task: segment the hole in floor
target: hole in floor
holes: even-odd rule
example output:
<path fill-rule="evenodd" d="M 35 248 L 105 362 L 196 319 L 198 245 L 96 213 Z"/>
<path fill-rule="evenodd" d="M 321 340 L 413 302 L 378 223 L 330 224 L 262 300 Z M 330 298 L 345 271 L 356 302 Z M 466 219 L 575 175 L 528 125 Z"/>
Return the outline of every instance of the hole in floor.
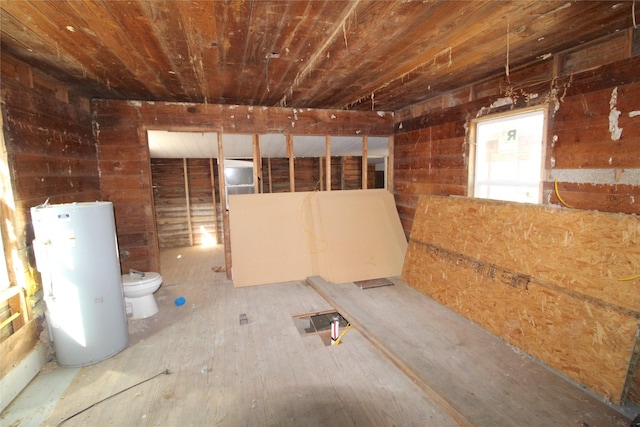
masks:
<path fill-rule="evenodd" d="M 328 346 L 331 345 L 331 324 L 333 319 L 337 317 L 339 324 L 339 330 L 341 331 L 349 325 L 349 323 L 341 314 L 334 310 L 328 310 L 326 311 L 302 314 L 293 317 L 294 323 L 301 336 L 316 335 L 320 337 L 324 344 Z"/>

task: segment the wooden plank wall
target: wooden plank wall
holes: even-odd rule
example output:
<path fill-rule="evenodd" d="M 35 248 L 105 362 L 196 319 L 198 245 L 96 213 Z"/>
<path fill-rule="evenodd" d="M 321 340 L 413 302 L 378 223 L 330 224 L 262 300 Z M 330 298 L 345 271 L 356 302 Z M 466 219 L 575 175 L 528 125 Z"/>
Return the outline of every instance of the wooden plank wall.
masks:
<path fill-rule="evenodd" d="M 199 245 L 203 243 L 203 236 L 201 225 L 207 233 L 217 238 L 217 242 L 222 242 L 221 235 L 216 232 L 222 228 L 215 220 L 221 216 L 217 211 L 219 207 L 219 202 L 213 203 L 213 194 L 218 192 L 218 184 L 212 189 L 209 159 L 186 159 L 187 165 L 187 177 L 189 201 L 189 212 L 187 208 L 183 163 L 183 159 L 151 159 L 151 166 L 154 200 L 159 247 L 166 248 Z M 214 181 L 217 182 L 217 164 L 214 158 Z"/>
<path fill-rule="evenodd" d="M 80 96 L 65 85 L 15 59 L 3 52 L 0 58 L 0 103 L 2 107 L 2 162 L 8 166 L 8 170 L 2 170 L 4 190 L 0 203 L 3 220 L 0 224 L 10 283 L 24 287 L 27 293 L 29 314 L 34 318 L 15 335 L 3 342 L 0 371 L 3 375 L 15 366 L 34 346 L 42 329 L 42 318 L 35 318 L 42 313 L 40 294 L 41 282 L 35 266 L 32 243 L 34 237 L 29 208 L 40 204 L 49 199 L 50 203 L 86 202 L 100 200 L 100 186 L 96 149 L 88 100 Z M 13 312 L 20 310 L 18 297 L 8 300 Z M 13 324 L 14 330 L 23 326 L 20 316 Z"/>
<path fill-rule="evenodd" d="M 504 75 L 431 98 L 424 102 L 396 112 L 394 164 L 394 194 L 405 232 L 409 236 L 419 195 L 467 195 L 468 180 L 469 130 L 472 119 L 492 113 L 540 104 L 549 104 L 549 118 L 545 164 L 544 203 L 560 205 L 554 191 L 554 177 L 559 177 L 559 191 L 564 200 L 575 208 L 640 214 L 640 183 L 637 178 L 640 165 L 640 120 L 633 112 L 639 109 L 637 102 L 640 91 L 640 57 L 631 57 L 631 31 L 618 33 L 597 42 L 555 55 L 547 60 L 540 60 L 528 66 L 511 70 L 508 83 Z M 613 142 L 609 130 L 609 117 L 614 88 L 617 92 L 616 108 L 620 113 L 618 125 L 623 131 L 621 139 Z M 514 105 L 490 108 L 495 101 L 509 96 L 515 101 Z"/>
<path fill-rule="evenodd" d="M 187 171 L 190 214 L 188 216 L 185 189 L 183 159 L 151 159 L 152 184 L 159 248 L 169 248 L 202 244 L 201 226 L 210 234 L 217 232 L 217 241 L 222 242 L 222 225 L 219 201 L 219 185 L 212 189 L 209 163 L 209 159 L 187 159 Z M 262 193 L 270 192 L 269 179 L 273 192 L 289 192 L 289 161 L 285 158 L 264 159 L 262 180 L 265 184 Z M 318 158 L 296 158 L 294 163 L 295 171 L 295 192 L 320 190 L 320 162 L 325 160 Z M 361 184 L 360 158 L 350 156 L 343 159 L 336 157 L 334 163 L 339 169 L 334 175 L 341 177 L 334 190 L 359 189 Z M 375 170 L 371 164 L 368 175 L 368 188 L 375 188 Z M 216 192 L 216 216 L 218 223 L 214 223 L 212 192 Z M 214 182 L 218 183 L 217 162 L 214 158 Z M 349 170 L 343 173 L 342 168 Z"/>
<path fill-rule="evenodd" d="M 640 290 L 633 281 L 619 280 L 640 274 L 640 220 L 637 216 L 568 209 L 468 198 L 421 196 L 412 231 L 402 277 L 406 282 L 564 374 L 616 403 L 621 402 L 635 337 L 640 321 Z"/>
<path fill-rule="evenodd" d="M 332 157 L 332 190 L 362 189 L 361 157 L 356 156 L 347 156 L 343 157 Z M 321 187 L 320 163 L 322 163 L 322 173 L 324 177 L 324 158 L 295 158 L 295 191 L 312 191 L 324 189 L 324 178 Z M 271 164 L 271 179 L 273 192 L 286 192 L 290 191 L 289 180 L 289 166 L 288 159 L 273 158 L 271 159 L 263 159 L 263 171 L 264 193 L 269 193 L 269 170 L 267 164 Z M 371 164 L 368 168 L 368 189 L 375 188 L 375 167 Z"/>
<path fill-rule="evenodd" d="M 131 268 L 149 271 L 160 271 L 157 232 L 153 210 L 153 192 L 151 186 L 151 172 L 146 129 L 185 131 L 256 134 L 277 133 L 296 135 L 355 135 L 388 136 L 393 133 L 393 115 L 389 113 L 335 110 L 305 110 L 292 113 L 292 109 L 275 107 L 267 108 L 256 108 L 248 106 L 108 100 L 94 100 L 92 104 L 95 121 L 100 164 L 102 198 L 113 202 L 116 210 L 116 223 L 120 248 L 125 250 L 129 257 L 120 260 L 123 270 Z M 263 164 L 263 172 L 268 165 Z M 263 185 L 268 186 L 266 178 Z"/>

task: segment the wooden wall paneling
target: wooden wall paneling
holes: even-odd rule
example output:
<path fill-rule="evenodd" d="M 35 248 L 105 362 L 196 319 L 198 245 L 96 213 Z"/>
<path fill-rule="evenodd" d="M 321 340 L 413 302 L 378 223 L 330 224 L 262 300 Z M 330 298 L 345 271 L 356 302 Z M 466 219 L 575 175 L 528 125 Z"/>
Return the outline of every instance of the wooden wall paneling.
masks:
<path fill-rule="evenodd" d="M 270 183 L 270 193 L 290 192 L 290 185 L 289 158 L 267 158 L 267 167 L 266 171 L 263 171 L 263 175 L 266 174 L 265 180 Z"/>
<path fill-rule="evenodd" d="M 297 192 L 304 191 L 314 191 L 318 190 L 318 183 L 320 179 L 318 173 L 318 163 L 320 163 L 320 159 L 312 157 L 295 157 L 295 179 L 296 183 L 295 187 Z"/>
<path fill-rule="evenodd" d="M 185 157 L 183 160 L 183 167 L 184 189 L 184 196 L 186 212 L 186 218 L 188 230 L 189 240 L 189 245 L 193 246 L 194 241 L 193 236 L 193 228 L 191 218 L 191 212 L 190 199 L 189 188 L 188 169 L 187 160 Z"/>
<path fill-rule="evenodd" d="M 216 226 L 215 199 L 215 187 L 211 186 L 210 165 L 210 159 L 197 158 L 187 159 L 188 167 L 189 199 L 190 201 L 190 216 L 193 233 L 193 239 L 194 245 L 201 245 L 209 242 L 206 240 L 215 235 Z"/>
<path fill-rule="evenodd" d="M 19 291 L 19 295 L 9 298 L 10 317 L 20 313 L 12 322 L 13 334 L 2 341 L 0 362 L 0 376 L 4 377 L 13 369 L 35 348 L 38 343 L 47 344 L 46 335 L 41 337 L 43 317 L 41 313 L 41 280 L 36 270 L 32 244 L 34 238 L 30 209 L 48 199 L 52 204 L 101 200 L 97 152 L 93 134 L 92 118 L 85 99 L 68 96 L 65 103 L 40 85 L 35 86 L 33 68 L 3 52 L 0 56 L 0 158 L 4 166 L 1 178 L 3 195 L 0 201 L 2 247 L 10 288 Z M 66 91 L 67 86 L 41 73 L 37 79 Z M 27 375 L 19 375 L 28 382 Z"/>
<path fill-rule="evenodd" d="M 434 196 L 421 196 L 411 234 L 410 246 L 403 270 L 403 280 L 530 354 L 614 402 L 619 403 L 640 314 L 640 292 L 632 283 L 617 280 L 638 274 L 640 262 L 640 221 L 637 217 L 621 214 L 613 214 L 466 198 L 446 198 Z"/>
<path fill-rule="evenodd" d="M 161 248 L 181 247 L 190 245 L 190 235 L 187 220 L 188 214 L 185 201 L 186 185 L 184 170 L 184 159 L 152 159 L 151 164 L 155 212 L 156 216 L 158 243 Z"/>

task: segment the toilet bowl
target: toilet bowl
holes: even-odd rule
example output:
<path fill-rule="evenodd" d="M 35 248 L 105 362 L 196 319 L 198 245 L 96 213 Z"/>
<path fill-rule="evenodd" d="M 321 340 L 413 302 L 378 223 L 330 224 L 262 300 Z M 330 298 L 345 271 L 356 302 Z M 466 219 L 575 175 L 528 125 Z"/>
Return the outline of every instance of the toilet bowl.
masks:
<path fill-rule="evenodd" d="M 132 319 L 143 319 L 154 315 L 159 311 L 153 293 L 158 290 L 162 282 L 162 277 L 157 272 L 141 272 L 133 270 L 128 274 L 122 275 L 122 281 L 124 297 L 127 313 L 130 314 Z"/>

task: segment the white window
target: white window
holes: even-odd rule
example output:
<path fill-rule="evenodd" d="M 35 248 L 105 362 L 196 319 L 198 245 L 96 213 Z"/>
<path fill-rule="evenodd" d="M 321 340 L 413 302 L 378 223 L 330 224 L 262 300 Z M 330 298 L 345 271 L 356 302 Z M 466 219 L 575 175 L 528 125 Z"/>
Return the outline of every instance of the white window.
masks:
<path fill-rule="evenodd" d="M 224 171 L 225 179 L 225 185 L 227 205 L 226 209 L 230 208 L 228 206 L 229 195 L 246 194 L 254 194 L 253 161 L 225 159 L 225 167 Z"/>
<path fill-rule="evenodd" d="M 471 159 L 475 158 L 471 183 L 473 197 L 529 203 L 540 203 L 542 199 L 542 185 L 544 149 L 545 110 L 538 109 L 514 114 L 505 115 L 495 118 L 486 118 L 475 121 L 475 153 L 472 149 Z"/>

